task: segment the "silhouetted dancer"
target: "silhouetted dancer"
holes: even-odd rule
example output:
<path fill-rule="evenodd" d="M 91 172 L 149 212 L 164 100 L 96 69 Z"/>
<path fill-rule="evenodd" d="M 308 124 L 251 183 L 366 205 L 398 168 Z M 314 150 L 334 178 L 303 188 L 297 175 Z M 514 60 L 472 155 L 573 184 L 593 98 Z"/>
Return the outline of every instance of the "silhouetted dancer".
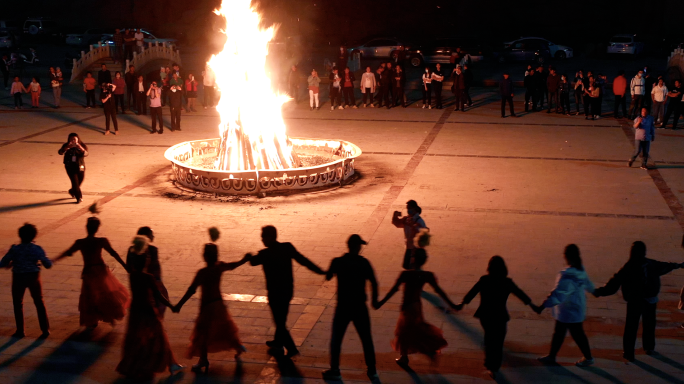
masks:
<path fill-rule="evenodd" d="M 40 263 L 46 268 L 51 268 L 53 262 L 45 254 L 44 250 L 33 242 L 38 232 L 34 225 L 26 223 L 18 231 L 21 243 L 17 245 L 12 245 L 10 249 L 0 262 L 0 268 L 12 268 L 12 284 L 11 288 L 16 326 L 16 331 L 11 337 L 21 338 L 25 336 L 24 330 L 23 299 L 26 289 L 28 289 L 35 304 L 40 326 L 42 333 L 41 338 L 46 338 L 50 335 L 48 317 L 42 294 L 42 288 L 40 276 Z"/>
<path fill-rule="evenodd" d="M 660 276 L 668 273 L 675 269 L 684 267 L 684 263 L 679 264 L 659 261 L 646 258 L 646 245 L 640 241 L 636 241 L 632 244 L 629 261 L 602 287 L 598 288 L 594 291 L 595 297 L 608 296 L 616 293 L 618 289 L 622 288 L 623 297 L 627 304 L 626 320 L 623 337 L 623 358 L 632 363 L 635 359 L 634 349 L 640 320 L 643 316 L 642 338 L 644 351 L 648 356 L 655 353 L 656 310 L 660 288 Z"/>
<path fill-rule="evenodd" d="M 422 309 L 421 296 L 424 284 L 429 284 L 440 297 L 452 308 L 457 308 L 439 286 L 433 273 L 428 271 L 423 271 L 422 267 L 427 260 L 427 254 L 423 248 L 418 248 L 413 252 L 412 263 L 412 270 L 402 272 L 394 285 L 384 298 L 378 303 L 378 309 L 397 292 L 402 284 L 404 285 L 404 295 L 401 310 L 395 331 L 395 337 L 390 345 L 402 355 L 396 360 L 399 365 L 407 366 L 409 361 L 408 354 L 423 353 L 434 361 L 442 348 L 448 345 L 440 329 L 428 323 L 424 319 Z"/>
<path fill-rule="evenodd" d="M 378 287 L 373 268 L 367 259 L 360 255 L 361 246 L 367 244 L 359 235 L 355 234 L 350 236 L 347 242 L 349 252 L 332 260 L 326 276 L 326 280 L 331 280 L 335 274 L 338 282 L 337 295 L 337 305 L 333 321 L 331 343 L 331 368 L 323 373 L 323 378 L 327 380 L 342 380 L 339 368 L 341 347 L 343 338 L 349 323 L 353 322 L 362 343 L 367 370 L 368 379 L 374 380 L 378 379 L 375 354 L 371 331 L 370 319 L 366 302 L 366 281 L 370 282 L 372 289 L 372 306 L 377 306 Z"/>
<path fill-rule="evenodd" d="M 218 261 L 218 248 L 215 243 L 205 244 L 203 256 L 208 266 L 199 270 L 186 293 L 176 306 L 171 309 L 177 314 L 187 300 L 194 295 L 199 286 L 202 291 L 200 309 L 191 338 L 191 344 L 187 352 L 188 359 L 198 355 L 200 361 L 192 367 L 192 372 L 208 372 L 209 363 L 208 358 L 208 352 L 212 353 L 231 350 L 237 351 L 235 357 L 238 361 L 242 353 L 246 351 L 238 336 L 238 328 L 232 319 L 223 300 L 220 290 L 220 283 L 223 272 L 235 269 L 248 261 L 247 256 L 238 262 L 226 263 Z"/>
<path fill-rule="evenodd" d="M 150 244 L 154 239 L 154 235 L 152 229 L 146 226 L 138 229 L 137 234 L 138 235 L 147 237 L 148 244 L 146 252 L 139 254 L 133 252 L 133 247 L 129 248 L 127 255 L 126 264 L 130 265 L 134 258 L 140 258 L 145 259 L 140 262 L 144 263 L 144 267 L 143 271 L 150 274 L 155 277 L 158 289 L 164 298 L 169 299 L 168 292 L 161 279 L 161 268 L 158 253 L 158 248 Z M 162 318 L 164 317 L 166 306 L 157 300 L 157 308 Z"/>
<path fill-rule="evenodd" d="M 545 301 L 534 310 L 540 315 L 544 308 L 551 308 L 556 322 L 549 355 L 537 359 L 544 364 L 556 364 L 556 357 L 562 345 L 568 330 L 584 357 L 575 363 L 579 367 L 586 367 L 594 363 L 587 337 L 583 329 L 583 322 L 586 316 L 586 300 L 585 291 L 593 293 L 595 288 L 584 269 L 580 255 L 580 249 L 574 244 L 570 244 L 565 247 L 564 257 L 568 267 L 560 272 L 558 276 L 556 286 Z"/>
<path fill-rule="evenodd" d="M 156 307 L 156 302 L 160 301 L 169 307 L 173 306 L 159 292 L 154 276 L 143 271 L 145 266 L 143 257 L 131 258 L 130 271 L 130 281 L 132 297 L 128 320 L 128 325 L 123 345 L 122 358 L 116 369 L 116 371 L 129 378 L 139 380 L 149 380 L 153 378 L 154 374 L 163 372 L 168 368 L 169 372 L 173 375 L 185 367 L 178 364 L 170 347 L 169 342 L 162 323 L 162 319 Z M 133 251 L 139 255 L 146 253 L 147 243 L 147 238 L 143 236 L 136 236 L 133 241 Z"/>
<path fill-rule="evenodd" d="M 490 258 L 487 270 L 488 274 L 481 277 L 478 281 L 465 296 L 462 301 L 455 309 L 460 310 L 466 304 L 470 303 L 476 295 L 480 293 L 480 305 L 473 316 L 479 319 L 484 331 L 485 365 L 488 375 L 495 378 L 502 364 L 503 352 L 503 346 L 507 331 L 507 323 L 510 319 L 506 306 L 509 295 L 512 294 L 519 298 L 524 304 L 535 308 L 530 299 L 508 276 L 508 270 L 503 258 L 497 255 Z"/>
<path fill-rule="evenodd" d="M 67 250 L 57 257 L 55 262 L 78 251 L 82 253 L 84 263 L 82 275 L 82 287 L 79 299 L 80 325 L 85 326 L 91 330 L 97 327 L 99 321 L 107 322 L 112 324 L 124 318 L 129 299 L 129 292 L 110 271 L 102 256 L 102 249 L 106 251 L 127 270 L 127 266 L 111 246 L 107 238 L 94 237 L 100 226 L 100 220 L 95 217 L 89 217 L 86 226 L 88 237 L 78 240 Z"/>
<path fill-rule="evenodd" d="M 414 243 L 414 239 L 421 229 L 427 228 L 425 222 L 420 216 L 422 210 L 414 200 L 410 200 L 406 203 L 407 215 L 402 217 L 400 211 L 394 211 L 392 219 L 392 224 L 398 228 L 403 228 L 405 237 L 406 247 L 402 267 L 407 270 L 411 268 L 410 263 L 411 257 L 413 252 L 416 247 Z"/>
<path fill-rule="evenodd" d="M 248 253 L 249 261 L 252 266 L 262 265 L 265 275 L 269 304 L 276 328 L 274 340 L 265 342 L 273 352 L 282 353 L 282 348 L 287 349 L 287 357 L 292 357 L 300 354 L 286 326 L 290 302 L 293 296 L 294 284 L 292 270 L 292 259 L 317 274 L 323 275 L 326 273 L 308 259 L 299 253 L 291 243 L 281 243 L 277 241 L 277 229 L 271 225 L 262 227 L 262 242 L 267 247 L 254 256 Z"/>

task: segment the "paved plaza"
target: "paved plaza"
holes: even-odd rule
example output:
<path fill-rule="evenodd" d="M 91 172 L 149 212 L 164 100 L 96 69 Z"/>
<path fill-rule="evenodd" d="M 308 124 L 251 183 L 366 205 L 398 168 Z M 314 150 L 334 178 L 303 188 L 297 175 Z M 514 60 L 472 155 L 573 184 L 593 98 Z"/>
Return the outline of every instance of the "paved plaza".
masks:
<path fill-rule="evenodd" d="M 355 163 L 360 176 L 355 182 L 334 190 L 290 196 L 252 197 L 208 196 L 181 190 L 174 185 L 170 164 L 162 155 L 169 146 L 183 141 L 217 137 L 218 114 L 213 109 L 182 115 L 182 131 L 149 135 L 149 116 L 119 115 L 119 136 L 105 136 L 102 109 L 86 110 L 74 102 L 83 94 L 65 92 L 62 109 L 10 111 L 10 97 L 0 99 L 0 253 L 18 241 L 16 229 L 27 221 L 39 227 L 38 242 L 53 259 L 84 235 L 89 203 L 100 200 L 102 227 L 98 235 L 108 237 L 116 250 L 124 255 L 139 226 L 152 226 L 160 253 L 164 280 L 173 304 L 181 298 L 197 270 L 203 267 L 202 245 L 208 241 L 207 228 L 216 225 L 221 231 L 220 260 L 233 261 L 262 248 L 259 229 L 268 223 L 278 227 L 280 241 L 288 241 L 323 269 L 345 252 L 348 235 L 358 233 L 369 242 L 361 253 L 373 263 L 383 296 L 402 270 L 403 232 L 391 225 L 392 211 L 403 210 L 406 200 L 417 199 L 433 237 L 426 269 L 435 272 L 447 295 L 458 303 L 483 273 L 491 255 L 504 256 L 513 280 L 539 305 L 546 297 L 563 265 L 563 246 L 574 242 L 580 247 L 587 272 L 594 283 L 602 286 L 627 259 L 632 241 L 644 240 L 651 258 L 674 262 L 684 261 L 681 244 L 684 221 L 684 131 L 657 130 L 651 158 L 656 167 L 648 171 L 626 165 L 633 148 L 633 134 L 628 121 L 608 118 L 592 121 L 576 116 L 536 113 L 501 119 L 498 95 L 493 88 L 475 89 L 474 108 L 465 112 L 417 108 L 330 110 L 327 103 L 312 113 L 305 102 L 283 107 L 289 136 L 348 140 L 364 150 Z M 657 318 L 657 356 L 647 356 L 637 348 L 637 362 L 627 365 L 621 360 L 625 304 L 620 294 L 600 299 L 588 298 L 586 329 L 597 364 L 585 369 L 572 364 L 582 356 L 569 336 L 559 354 L 560 366 L 544 367 L 535 358 L 547 354 L 554 325 L 549 309 L 539 316 L 512 296 L 509 301 L 510 319 L 499 383 L 684 383 L 684 312 L 676 309 L 684 273 L 681 269 L 664 277 Z M 156 383 L 321 383 L 321 371 L 329 367 L 328 351 L 337 283 L 295 265 L 295 296 L 288 321 L 301 353 L 290 366 L 271 359 L 264 342 L 273 337 L 274 327 L 265 299 L 265 286 L 262 268 L 246 265 L 224 275 L 221 288 L 248 351 L 238 366 L 229 352 L 210 355 L 211 367 L 208 376 L 198 376 L 186 369 L 182 376 L 157 375 Z M 15 330 L 10 290 L 12 272 L 0 270 L 0 383 L 127 383 L 116 371 L 127 322 L 100 325 L 90 338 L 79 334 L 80 253 L 41 272 L 52 335 L 41 341 L 35 310 L 28 294 L 25 298 L 26 338 L 19 340 L 9 338 Z M 400 294 L 370 316 L 382 383 L 476 383 L 488 381 L 483 374 L 482 328 L 473 315 L 480 298 L 457 313 L 445 313 L 437 296 L 428 289 L 423 301 L 426 320 L 442 329 L 449 344 L 435 366 L 425 356 L 411 355 L 411 372 L 398 367 L 390 343 L 399 314 Z M 69 184 L 58 150 L 70 132 L 77 132 L 90 149 L 83 188 L 84 202 L 78 206 L 68 194 Z M 184 357 L 200 301 L 197 293 L 178 315 L 167 311 L 164 322 L 173 350 L 182 365 L 196 363 Z M 361 344 L 352 326 L 343 343 L 342 372 L 345 383 L 367 383 Z M 127 286 L 126 272 L 109 256 L 104 257 L 115 275 Z M 516 111 L 522 111 L 521 95 L 516 95 Z"/>

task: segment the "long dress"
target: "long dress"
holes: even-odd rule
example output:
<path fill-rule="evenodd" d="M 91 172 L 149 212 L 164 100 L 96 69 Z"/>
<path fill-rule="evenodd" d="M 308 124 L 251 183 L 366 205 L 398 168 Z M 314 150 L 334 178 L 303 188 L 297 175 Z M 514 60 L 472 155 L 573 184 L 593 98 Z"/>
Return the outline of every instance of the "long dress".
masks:
<path fill-rule="evenodd" d="M 130 277 L 132 300 L 129 315 L 128 326 L 123 346 L 122 359 L 116 369 L 120 373 L 129 377 L 149 378 L 155 373 L 163 372 L 176 362 L 160 317 L 155 298 L 160 296 L 155 279 L 151 274 L 140 272 L 131 272 Z"/>
<path fill-rule="evenodd" d="M 404 296 L 400 314 L 395 331 L 395 337 L 391 343 L 394 350 L 403 354 L 422 353 L 432 357 L 449 344 L 443 337 L 443 332 L 438 328 L 426 322 L 423 316 L 421 298 L 423 287 L 426 283 L 432 283 L 436 285 L 435 275 L 431 272 L 418 270 L 403 271 L 399 278 L 404 284 Z"/>
<path fill-rule="evenodd" d="M 188 358 L 195 356 L 202 357 L 202 352 L 213 353 L 222 351 L 233 350 L 239 351 L 243 348 L 238 335 L 238 328 L 232 319 L 222 299 L 220 288 L 220 280 L 223 272 L 234 268 L 233 263 L 218 263 L 199 270 L 191 286 L 191 290 L 201 286 L 202 293 L 200 309 L 191 338 L 191 343 L 187 353 Z"/>
<path fill-rule="evenodd" d="M 81 251 L 84 263 L 82 274 L 82 287 L 79 299 L 80 325 L 85 326 L 96 326 L 99 321 L 112 323 L 123 319 L 129 302 L 129 291 L 111 272 L 105 263 L 102 256 L 102 249 L 107 250 L 110 254 L 115 253 L 107 238 L 87 237 L 76 241 L 64 254 L 71 255 L 77 251 Z"/>
<path fill-rule="evenodd" d="M 127 252 L 126 264 L 130 266 L 139 258 L 144 258 L 144 267 L 142 271 L 151 274 L 155 279 L 158 290 L 165 299 L 168 300 L 168 292 L 161 278 L 161 267 L 158 254 L 158 248 L 149 244 L 146 252 L 142 254 L 136 254 L 131 247 Z M 160 315 L 163 319 L 167 306 L 157 299 L 156 301 L 156 305 Z"/>

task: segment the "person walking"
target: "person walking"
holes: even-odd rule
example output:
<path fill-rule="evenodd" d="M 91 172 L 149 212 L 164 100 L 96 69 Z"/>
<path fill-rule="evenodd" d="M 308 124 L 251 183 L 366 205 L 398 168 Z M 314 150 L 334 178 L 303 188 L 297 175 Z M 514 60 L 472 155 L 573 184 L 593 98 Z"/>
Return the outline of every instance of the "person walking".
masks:
<path fill-rule="evenodd" d="M 52 262 L 46 255 L 43 249 L 33 242 L 38 232 L 34 225 L 27 223 L 17 230 L 22 243 L 11 246 L 9 250 L 0 261 L 0 268 L 12 268 L 12 278 L 11 289 L 16 329 L 12 337 L 17 338 L 25 337 L 23 305 L 23 298 L 27 289 L 28 289 L 35 305 L 40 327 L 42 333 L 40 338 L 47 338 L 50 334 L 50 326 L 42 292 L 42 285 L 40 275 L 40 263 L 47 269 L 52 268 Z"/>
<path fill-rule="evenodd" d="M 556 286 L 545 301 L 535 311 L 540 314 L 546 308 L 553 308 L 553 315 L 556 321 L 549 355 L 537 359 L 542 363 L 551 365 L 556 363 L 556 357 L 569 330 L 571 335 L 584 357 L 574 364 L 579 367 L 586 367 L 594 364 L 588 340 L 583 329 L 583 322 L 586 317 L 586 298 L 585 291 L 593 294 L 595 288 L 583 267 L 579 248 L 574 244 L 569 244 L 564 250 L 564 257 L 568 267 L 561 271 L 558 276 Z"/>
<path fill-rule="evenodd" d="M 37 77 L 33 77 L 31 83 L 29 83 L 28 89 L 31 95 L 32 108 L 39 108 L 40 98 L 40 94 L 41 96 L 42 89 L 39 82 Z"/>
<path fill-rule="evenodd" d="M 136 92 L 136 85 L 138 76 L 133 65 L 130 65 L 128 70 L 129 71 L 125 73 L 124 77 L 126 88 L 126 93 L 128 101 L 128 110 L 133 112 L 133 109 L 136 104 L 135 98 Z"/>
<path fill-rule="evenodd" d="M 460 111 L 464 112 L 465 96 L 464 98 L 465 87 L 465 83 L 464 76 L 462 73 L 460 65 L 457 65 L 453 72 L 452 77 L 453 83 L 452 90 L 455 96 L 455 111 Z"/>
<path fill-rule="evenodd" d="M 443 109 L 442 102 L 442 87 L 444 78 L 444 74 L 441 69 L 441 65 L 436 63 L 435 71 L 432 72 L 432 87 L 435 94 L 436 109 Z"/>
<path fill-rule="evenodd" d="M 574 98 L 576 105 L 576 111 L 575 115 L 580 115 L 580 107 L 584 105 L 585 84 L 585 80 L 582 69 L 576 73 L 574 88 L 573 86 L 574 92 Z M 586 110 L 585 113 L 586 115 Z"/>
<path fill-rule="evenodd" d="M 626 102 L 627 81 L 624 75 L 624 70 L 620 70 L 617 77 L 613 80 L 613 92 L 615 97 L 614 104 L 614 118 L 620 118 L 619 111 L 619 107 L 622 106 L 622 116 L 627 117 Z"/>
<path fill-rule="evenodd" d="M 319 102 L 319 91 L 320 79 L 316 70 L 313 69 L 310 76 L 307 79 L 308 87 L 310 102 L 310 111 L 314 111 L 314 105 L 317 111 L 320 109 Z"/>
<path fill-rule="evenodd" d="M 213 108 L 215 105 L 215 74 L 212 68 L 207 64 L 204 71 L 202 72 L 203 80 L 203 106 L 205 110 L 209 108 Z M 162 97 L 162 107 L 165 100 Z M 165 71 L 163 77 L 167 77 Z M 163 90 L 162 93 L 163 96 Z"/>
<path fill-rule="evenodd" d="M 80 250 L 83 258 L 82 285 L 78 308 L 80 313 L 80 325 L 92 330 L 97 327 L 100 321 L 112 324 L 123 319 L 129 304 L 129 295 L 128 291 L 111 272 L 102 256 L 102 249 L 106 251 L 128 272 L 129 268 L 111 246 L 108 239 L 103 237 L 95 237 L 101 224 L 100 220 L 96 217 L 88 217 L 86 226 L 88 237 L 76 240 L 72 246 L 57 257 L 54 262 L 71 255 Z"/>
<path fill-rule="evenodd" d="M 331 106 L 331 110 L 332 112 L 335 108 L 344 109 L 342 105 L 342 79 L 337 68 L 338 67 L 333 67 L 329 76 L 329 95 Z"/>
<path fill-rule="evenodd" d="M 13 96 L 14 100 L 15 110 L 23 108 L 23 104 L 22 93 L 28 93 L 29 91 L 24 86 L 21 82 L 19 77 L 17 76 L 12 84 L 10 92 Z"/>
<path fill-rule="evenodd" d="M 473 103 L 470 94 L 470 89 L 472 86 L 474 78 L 471 68 L 470 70 L 468 64 L 464 64 L 463 67 L 462 73 L 464 77 L 464 102 L 467 107 L 471 107 Z"/>
<path fill-rule="evenodd" d="M 513 82 L 509 77 L 509 73 L 504 73 L 502 79 L 499 84 L 499 91 L 501 98 L 501 117 L 505 119 L 505 109 L 506 103 L 508 103 L 510 112 L 510 116 L 515 118 L 518 117 L 514 112 L 513 99 L 514 95 Z M 533 105 L 533 111 L 534 109 L 534 103 Z"/>
<path fill-rule="evenodd" d="M 125 100 L 124 102 L 126 86 L 125 81 L 123 78 L 120 71 L 116 71 L 112 84 L 113 82 L 115 89 L 113 94 L 114 100 L 115 113 L 118 113 L 119 107 L 121 110 L 121 114 L 125 114 Z"/>
<path fill-rule="evenodd" d="M 174 73 L 170 82 L 170 89 L 169 96 L 170 118 L 171 124 L 170 131 L 180 131 L 181 129 L 180 122 L 181 124 L 182 96 L 182 86 L 178 84 L 183 82 L 179 80 L 178 74 Z"/>
<path fill-rule="evenodd" d="M 265 276 L 268 301 L 276 328 L 274 340 L 265 342 L 272 352 L 279 355 L 283 354 L 283 347 L 287 350 L 286 357 L 290 358 L 300 354 L 286 326 L 290 302 L 293 296 L 294 282 L 292 268 L 293 260 L 315 273 L 321 275 L 325 275 L 324 271 L 296 250 L 294 246 L 288 242 L 282 243 L 277 241 L 277 229 L 271 225 L 262 227 L 261 241 L 267 247 L 259 251 L 257 255 L 247 254 L 251 266 L 261 265 Z"/>
<path fill-rule="evenodd" d="M 53 93 L 54 101 L 54 108 L 60 108 L 61 100 L 61 94 L 63 79 L 60 71 L 59 76 L 54 67 L 49 67 L 49 77 L 51 88 Z"/>
<path fill-rule="evenodd" d="M 393 105 L 396 106 L 400 105 L 404 108 L 406 108 L 406 96 L 404 91 L 406 79 L 405 74 L 400 65 L 396 65 L 392 81 L 393 91 L 395 99 L 394 100 Z"/>
<path fill-rule="evenodd" d="M 192 366 L 192 372 L 208 372 L 209 366 L 208 353 L 213 353 L 232 350 L 236 351 L 235 359 L 239 361 L 241 354 L 247 350 L 242 344 L 238 335 L 238 327 L 232 319 L 224 302 L 220 287 L 221 277 L 224 272 L 234 270 L 248 261 L 247 257 L 237 262 L 227 263 L 218 261 L 218 248 L 216 244 L 210 243 L 204 246 L 203 258 L 208 266 L 198 270 L 190 286 L 184 296 L 172 309 L 174 313 L 179 313 L 184 304 L 193 296 L 198 288 L 202 290 L 199 311 L 191 337 L 191 343 L 187 352 L 187 358 L 199 357 L 198 363 Z"/>
<path fill-rule="evenodd" d="M 198 94 L 198 83 L 195 79 L 193 74 L 189 73 L 186 82 L 185 80 L 185 85 L 187 104 L 187 112 L 196 112 L 195 105 Z"/>
<path fill-rule="evenodd" d="M 353 322 L 362 343 L 365 361 L 367 368 L 367 375 L 371 381 L 378 379 L 374 347 L 371 330 L 370 318 L 366 302 L 367 301 L 366 286 L 368 281 L 371 285 L 371 300 L 374 307 L 378 305 L 378 286 L 374 271 L 369 261 L 359 254 L 363 245 L 368 244 L 357 234 L 353 234 L 348 239 L 347 244 L 349 252 L 332 260 L 326 275 L 326 280 L 330 280 L 337 275 L 337 303 L 333 320 L 330 348 L 330 369 L 323 372 L 323 380 L 341 380 L 341 375 L 339 370 L 341 345 L 349 323 Z"/>
<path fill-rule="evenodd" d="M 71 183 L 71 187 L 68 192 L 71 196 L 75 198 L 77 203 L 82 202 L 82 193 L 80 187 L 84 179 L 85 173 L 85 164 L 84 159 L 89 154 L 87 145 L 83 143 L 77 133 L 70 133 L 67 142 L 62 145 L 58 152 L 59 155 L 63 155 L 63 162 L 67 175 L 69 178 Z"/>
<path fill-rule="evenodd" d="M 547 113 L 551 113 L 552 106 L 555 102 L 555 112 L 560 113 L 558 92 L 560 80 L 560 76 L 556 72 L 555 68 L 550 68 L 550 73 L 546 81 L 546 88 L 548 100 L 548 106 Z"/>
<path fill-rule="evenodd" d="M 682 89 L 680 80 L 674 80 L 674 87 L 670 88 L 667 97 L 669 101 L 667 105 L 666 112 L 660 127 L 662 128 L 666 128 L 666 125 L 669 120 L 670 116 L 674 113 L 672 129 L 675 130 L 681 113 Z"/>
<path fill-rule="evenodd" d="M 438 284 L 436 278 L 433 273 L 422 269 L 427 260 L 427 255 L 424 248 L 417 248 L 412 257 L 411 270 L 402 271 L 394 285 L 383 299 L 377 304 L 377 309 L 381 308 L 404 284 L 404 294 L 401 306 L 401 310 L 395 330 L 395 337 L 391 343 L 393 349 L 401 354 L 396 361 L 400 366 L 408 366 L 409 360 L 408 355 L 418 353 L 426 354 L 430 359 L 435 360 L 440 351 L 449 344 L 443 337 L 442 330 L 426 322 L 423 315 L 421 297 L 425 283 L 430 285 L 434 290 L 450 307 L 455 309 L 456 305 L 451 301 Z"/>
<path fill-rule="evenodd" d="M 627 308 L 623 340 L 623 358 L 632 363 L 635 359 L 635 344 L 640 321 L 643 317 L 642 335 L 643 348 L 647 355 L 655 354 L 656 311 L 661 284 L 660 277 L 676 269 L 684 268 L 684 263 L 673 263 L 657 261 L 646 257 L 647 251 L 645 243 L 636 240 L 631 247 L 629 260 L 624 265 L 603 287 L 597 288 L 594 292 L 594 296 L 600 297 L 613 295 L 621 288 L 624 299 L 627 303 Z M 642 108 L 642 115 L 647 112 L 646 108 Z"/>
<path fill-rule="evenodd" d="M 354 85 L 355 77 L 348 67 L 345 67 L 342 75 L 340 76 L 343 78 L 342 83 L 342 88 L 344 96 L 345 108 L 351 107 L 354 109 L 358 109 L 355 102 L 354 89 Z"/>
<path fill-rule="evenodd" d="M 406 270 L 410 269 L 411 256 L 416 248 L 415 239 L 420 231 L 427 228 L 424 220 L 420 217 L 421 209 L 415 200 L 409 200 L 406 204 L 407 212 L 407 216 L 401 216 L 401 211 L 394 211 L 392 219 L 392 223 L 395 227 L 404 229 L 404 235 L 406 248 L 402 264 L 402 268 Z"/>
<path fill-rule="evenodd" d="M 136 115 L 146 115 L 147 100 L 146 95 L 146 85 L 144 81 L 143 75 L 138 75 L 137 81 L 134 85 L 136 111 Z"/>
<path fill-rule="evenodd" d="M 510 318 L 506 305 L 509 295 L 513 294 L 525 304 L 533 309 L 537 308 L 530 299 L 508 276 L 508 270 L 504 260 L 501 256 L 495 255 L 489 261 L 486 275 L 482 276 L 464 297 L 462 302 L 455 307 L 456 310 L 461 310 L 465 304 L 469 304 L 479 293 L 480 297 L 480 304 L 474 315 L 479 320 L 484 332 L 484 340 L 485 358 L 484 365 L 490 377 L 495 378 L 501 366 L 503 357 L 503 346 L 507 331 L 507 324 Z"/>
<path fill-rule="evenodd" d="M 523 82 L 525 90 L 525 112 L 528 112 L 530 107 L 531 107 L 532 112 L 536 112 L 537 98 L 537 87 L 536 83 L 537 79 L 535 75 L 535 69 L 531 68 L 526 72 Z"/>
<path fill-rule="evenodd" d="M 631 80 L 630 85 L 631 102 L 630 105 L 630 115 L 629 119 L 635 119 L 639 113 L 640 113 L 646 90 L 646 86 L 645 81 L 643 77 L 643 71 L 640 70 L 635 77 Z"/>
<path fill-rule="evenodd" d="M 650 150 L 650 143 L 655 140 L 654 118 L 648 113 L 647 108 L 643 107 L 641 110 L 641 115 L 634 120 L 633 126 L 635 130 L 635 150 L 632 156 L 628 162 L 628 167 L 631 167 L 637 157 L 641 152 L 642 158 L 642 162 L 641 169 L 647 170 L 647 163 Z"/>
<path fill-rule="evenodd" d="M 423 103 L 422 108 L 425 109 L 426 107 L 431 110 L 432 88 L 432 73 L 429 67 L 426 67 L 424 72 L 421 77 L 423 85 L 422 89 L 423 99 Z"/>
<path fill-rule="evenodd" d="M 150 134 L 158 133 L 163 135 L 163 120 L 162 111 L 161 92 L 161 88 L 159 88 L 157 82 L 153 81 L 148 90 L 146 94 L 150 99 L 151 130 Z M 159 129 L 157 132 L 157 121 L 159 124 Z"/>
<path fill-rule="evenodd" d="M 664 106 L 667 101 L 669 92 L 667 87 L 664 85 L 664 81 L 661 76 L 658 80 L 657 84 L 653 86 L 650 96 L 653 102 L 652 113 L 656 124 L 662 125 L 663 119 L 664 110 Z"/>
<path fill-rule="evenodd" d="M 561 109 L 561 113 L 570 116 L 571 112 L 570 111 L 570 89 L 571 85 L 568 80 L 567 75 L 561 75 L 561 80 L 559 84 L 558 92 L 559 98 L 559 102 Z"/>
<path fill-rule="evenodd" d="M 103 83 L 101 86 L 102 89 L 101 94 L 101 100 L 104 111 L 105 121 L 105 127 L 106 127 L 104 135 L 108 135 L 110 132 L 110 118 L 114 127 L 114 135 L 118 135 L 118 123 L 116 115 L 116 109 L 113 98 L 114 91 L 116 90 L 116 85 L 108 83 Z"/>
<path fill-rule="evenodd" d="M 168 300 L 168 292 L 162 281 L 161 275 L 162 273 L 159 258 L 159 251 L 157 247 L 151 244 L 154 240 L 154 233 L 150 227 L 146 226 L 138 229 L 136 236 L 144 236 L 147 247 L 145 252 L 139 253 L 135 250 L 135 247 L 130 247 L 127 254 L 126 263 L 127 266 L 133 265 L 133 263 L 140 262 L 144 266 L 142 271 L 151 274 L 154 278 L 158 290 L 161 296 L 154 298 L 155 305 L 161 318 L 163 318 L 167 307 L 163 302 L 162 297 Z"/>
<path fill-rule="evenodd" d="M 366 71 L 362 76 L 360 84 L 361 91 L 363 95 L 362 104 L 364 108 L 368 106 L 374 107 L 373 102 L 373 94 L 375 93 L 376 85 L 376 78 L 372 71 L 371 67 L 367 65 Z"/>

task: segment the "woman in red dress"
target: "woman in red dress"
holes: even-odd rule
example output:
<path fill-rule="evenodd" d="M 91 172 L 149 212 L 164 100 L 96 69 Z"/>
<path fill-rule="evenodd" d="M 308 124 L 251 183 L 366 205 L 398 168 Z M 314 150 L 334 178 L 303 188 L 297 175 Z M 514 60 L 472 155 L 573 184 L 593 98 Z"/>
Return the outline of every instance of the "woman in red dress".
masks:
<path fill-rule="evenodd" d="M 199 356 L 199 362 L 191 368 L 195 372 L 208 371 L 208 353 L 233 350 L 238 353 L 234 356 L 239 360 L 241 354 L 246 351 L 238 336 L 238 329 L 231 317 L 223 301 L 220 289 L 220 280 L 223 272 L 234 269 L 247 262 L 247 258 L 231 263 L 218 262 L 218 247 L 214 244 L 206 244 L 203 256 L 208 266 L 198 271 L 191 285 L 184 296 L 176 306 L 172 308 L 173 312 L 178 313 L 183 305 L 196 291 L 199 286 L 202 291 L 200 309 L 191 338 L 191 344 L 188 350 L 188 358 Z"/>
<path fill-rule="evenodd" d="M 421 294 L 425 284 L 429 284 L 441 298 L 453 308 L 455 304 L 450 300 L 439 286 L 433 273 L 421 270 L 427 259 L 427 254 L 423 248 L 414 249 L 412 269 L 401 273 L 395 284 L 387 294 L 385 298 L 379 302 L 377 308 L 379 308 L 397 292 L 402 284 L 404 285 L 404 295 L 400 314 L 395 331 L 395 337 L 391 343 L 394 350 L 400 353 L 400 358 L 396 360 L 399 365 L 408 365 L 408 354 L 422 353 L 434 359 L 441 349 L 448 346 L 441 330 L 425 321 L 422 312 Z"/>
<path fill-rule="evenodd" d="M 116 368 L 117 372 L 132 379 L 147 380 L 153 378 L 154 373 L 164 372 L 168 368 L 172 375 L 185 368 L 176 361 L 163 326 L 157 304 L 159 302 L 171 308 L 172 306 L 166 298 L 160 293 L 154 276 L 143 271 L 145 267 L 145 257 L 136 257 L 131 259 L 129 267 L 132 298 L 126 334 L 123 346 L 122 359 Z M 147 251 L 147 242 L 145 237 L 139 236 L 134 239 L 133 251 L 140 256 Z"/>
<path fill-rule="evenodd" d="M 82 274 L 82 287 L 79 301 L 80 325 L 92 330 L 96 327 L 100 321 L 107 322 L 113 325 L 116 321 L 123 320 L 129 300 L 129 292 L 110 271 L 102 256 L 103 248 L 127 270 L 127 266 L 111 246 L 107 238 L 95 237 L 100 225 L 100 220 L 94 216 L 87 219 L 86 229 L 88 234 L 87 238 L 79 239 L 67 250 L 58 256 L 57 260 L 71 255 L 77 251 L 81 251 L 84 263 Z"/>

